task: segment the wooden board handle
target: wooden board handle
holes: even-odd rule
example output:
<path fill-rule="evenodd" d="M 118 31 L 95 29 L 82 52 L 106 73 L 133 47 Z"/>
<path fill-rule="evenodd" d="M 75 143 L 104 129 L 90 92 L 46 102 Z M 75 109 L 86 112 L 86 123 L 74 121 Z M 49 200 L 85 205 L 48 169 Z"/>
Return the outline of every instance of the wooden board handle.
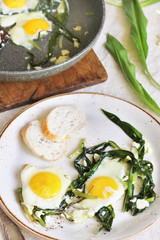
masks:
<path fill-rule="evenodd" d="M 85 87 L 90 86 L 101 83 L 107 80 L 107 74 L 105 69 L 93 50 L 91 50 L 86 56 L 73 66 L 65 71 L 51 77 L 41 80 L 37 80 L 30 82 L 0 82 L 0 112 L 17 107 L 32 103 L 44 98 L 57 94 L 69 92 L 80 89 Z"/>

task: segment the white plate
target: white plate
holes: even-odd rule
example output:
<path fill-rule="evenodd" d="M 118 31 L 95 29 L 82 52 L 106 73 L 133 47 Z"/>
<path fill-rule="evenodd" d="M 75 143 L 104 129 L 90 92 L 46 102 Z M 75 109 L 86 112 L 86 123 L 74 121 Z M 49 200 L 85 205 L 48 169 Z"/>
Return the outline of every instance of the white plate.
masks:
<path fill-rule="evenodd" d="M 90 93 L 73 93 L 71 94 L 61 95 L 43 100 L 29 107 L 16 116 L 6 127 L 1 134 L 0 145 L 0 194 L 1 206 L 6 213 L 14 222 L 35 235 L 44 239 L 78 240 L 101 239 L 123 239 L 136 234 L 149 227 L 159 218 L 160 212 L 160 192 L 159 188 L 160 176 L 160 162 L 159 158 L 160 154 L 159 141 L 160 143 L 160 123 L 147 113 L 141 109 L 128 102 L 107 95 Z M 112 140 L 122 147 L 130 147 L 131 140 L 125 135 L 121 129 L 105 117 L 101 111 L 102 108 L 115 114 L 123 120 L 128 122 L 138 129 L 142 133 L 144 137 L 151 145 L 152 153 L 148 158 L 154 163 L 154 172 L 153 177 L 156 185 L 155 190 L 157 194 L 157 198 L 155 202 L 146 212 L 135 217 L 131 217 L 130 213 L 122 213 L 120 204 L 116 208 L 116 217 L 113 223 L 112 232 L 106 232 L 103 231 L 96 235 L 95 234 L 99 226 L 98 222 L 93 219 L 88 219 L 82 224 L 74 224 L 58 217 L 53 216 L 53 223 L 46 228 L 44 228 L 37 224 L 29 222 L 24 214 L 16 196 L 16 189 L 21 186 L 20 177 L 20 172 L 25 164 L 31 164 L 37 167 L 45 167 L 53 165 L 57 165 L 67 172 L 71 177 L 75 177 L 76 172 L 72 165 L 74 160 L 70 160 L 66 157 L 79 145 L 81 139 L 85 137 L 87 140 L 87 146 L 100 143 L 104 141 Z M 19 131 L 29 122 L 35 119 L 42 119 L 55 106 L 66 104 L 79 106 L 81 110 L 85 113 L 88 119 L 88 126 L 79 133 L 78 135 L 68 142 L 68 151 L 65 157 L 55 162 L 48 162 L 32 155 L 23 142 Z"/>

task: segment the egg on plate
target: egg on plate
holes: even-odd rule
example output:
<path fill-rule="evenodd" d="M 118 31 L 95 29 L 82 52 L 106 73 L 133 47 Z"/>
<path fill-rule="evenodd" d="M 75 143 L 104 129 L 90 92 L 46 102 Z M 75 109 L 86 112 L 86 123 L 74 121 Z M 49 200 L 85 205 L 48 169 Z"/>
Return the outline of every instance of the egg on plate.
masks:
<path fill-rule="evenodd" d="M 4 14 L 12 15 L 13 13 L 28 12 L 28 9 L 34 9 L 37 5 L 38 4 L 38 0 L 4 0 L 0 1 L 0 12 Z"/>
<path fill-rule="evenodd" d="M 33 46 L 32 41 L 49 33 L 48 32 L 48 31 L 52 31 L 52 23 L 49 21 L 47 19 L 42 12 L 32 12 L 27 14 L 25 13 L 16 14 L 11 16 L 4 16 L 0 15 L 0 25 L 5 28 L 7 27 L 11 27 L 9 31 L 8 32 L 12 41 L 17 45 L 23 46 L 24 47 L 30 50 Z M 10 26 L 14 25 L 13 26 L 13 27 Z"/>
<path fill-rule="evenodd" d="M 62 199 L 66 192 L 69 185 L 70 185 L 71 181 L 70 177 L 66 174 L 60 169 L 56 167 L 52 166 L 47 168 L 39 169 L 31 165 L 25 165 L 21 173 L 22 189 L 23 204 L 29 209 L 31 209 L 35 206 L 36 206 L 42 209 L 53 209 L 58 208 L 60 203 L 61 203 Z"/>
<path fill-rule="evenodd" d="M 93 217 L 98 210 L 103 206 L 107 206 L 114 203 L 121 198 L 124 193 L 124 189 L 125 190 L 123 185 L 122 180 L 126 173 L 125 167 L 123 163 L 118 162 L 117 158 L 113 160 L 106 158 L 105 158 L 95 173 L 86 181 L 85 186 L 85 193 L 93 196 L 96 198 L 91 199 L 87 198 L 83 200 L 78 203 L 74 204 L 74 209 L 71 209 L 73 210 L 67 212 L 67 217 L 74 221 L 76 223 L 80 223 L 85 219 L 91 217 Z"/>

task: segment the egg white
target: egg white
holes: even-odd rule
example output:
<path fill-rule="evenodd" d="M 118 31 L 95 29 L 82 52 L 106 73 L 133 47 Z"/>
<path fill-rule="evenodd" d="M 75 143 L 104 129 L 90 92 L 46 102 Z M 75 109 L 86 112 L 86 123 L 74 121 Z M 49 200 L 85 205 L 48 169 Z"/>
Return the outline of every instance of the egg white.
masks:
<path fill-rule="evenodd" d="M 121 179 L 125 176 L 126 172 L 124 164 L 119 162 L 115 159 L 113 160 L 106 158 L 102 161 L 102 162 L 97 171 L 86 181 L 85 186 L 85 193 L 90 194 L 87 192 L 87 188 L 91 181 L 95 178 L 103 176 L 109 177 L 113 179 L 117 184 L 118 186 L 118 190 L 113 190 L 113 192 L 111 196 L 105 199 L 100 198 L 92 199 L 85 199 L 78 203 L 74 204 L 74 209 L 71 209 L 73 210 L 67 212 L 67 217 L 72 220 L 76 223 L 81 223 L 84 219 L 89 218 L 94 216 L 95 214 L 101 207 L 106 206 L 113 204 L 123 196 L 124 192 L 124 188 Z"/>
<path fill-rule="evenodd" d="M 6 6 L 3 0 L 1 1 L 0 2 L 0 12 L 4 13 L 2 14 L 12 15 L 14 13 L 28 12 L 29 9 L 34 9 L 37 5 L 39 1 L 37 0 L 27 0 L 27 1 L 24 7 L 20 8 L 10 8 Z"/>
<path fill-rule="evenodd" d="M 41 12 L 32 12 L 27 14 L 25 13 L 16 14 L 11 16 L 6 16 L 0 15 L 0 25 L 5 28 L 7 27 L 11 27 L 9 31 L 8 32 L 12 41 L 17 45 L 19 45 L 31 50 L 33 47 L 32 43 L 29 41 L 36 39 L 38 39 L 39 35 L 39 33 L 41 37 L 49 33 L 48 32 L 48 31 L 52 31 L 52 23 L 46 19 L 43 13 Z M 27 34 L 24 29 L 24 26 L 27 21 L 31 20 L 34 19 L 43 19 L 49 23 L 50 29 L 46 31 L 38 31 L 36 34 L 32 35 Z M 13 27 L 10 26 L 14 25 L 13 26 Z"/>
<path fill-rule="evenodd" d="M 36 206 L 42 209 L 51 209 L 58 208 L 60 203 L 61 203 L 62 199 L 66 192 L 69 185 L 70 185 L 71 181 L 70 177 L 66 174 L 60 169 L 54 166 L 42 169 L 39 169 L 31 165 L 26 165 L 23 169 L 21 173 L 22 189 L 22 193 L 24 204 L 28 209 L 32 209 L 35 205 Z M 55 196 L 51 198 L 48 198 L 48 199 L 40 197 L 34 193 L 30 187 L 29 183 L 31 178 L 36 174 L 42 172 L 47 172 L 55 174 L 60 180 L 62 185 L 60 190 L 58 194 Z"/>

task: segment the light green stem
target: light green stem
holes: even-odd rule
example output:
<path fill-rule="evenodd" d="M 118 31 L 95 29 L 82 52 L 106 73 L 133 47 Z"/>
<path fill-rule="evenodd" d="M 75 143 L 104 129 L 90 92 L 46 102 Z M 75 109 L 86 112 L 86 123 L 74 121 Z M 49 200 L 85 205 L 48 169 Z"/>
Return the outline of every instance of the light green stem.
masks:
<path fill-rule="evenodd" d="M 160 2 L 160 0 L 146 0 L 141 2 L 140 3 L 141 7 L 149 6 L 150 5 Z M 107 0 L 107 4 L 108 3 L 115 6 L 120 7 L 122 6 L 122 4 L 119 0 L 119 2 L 114 0 Z"/>
<path fill-rule="evenodd" d="M 149 71 L 147 67 L 146 67 L 145 71 L 146 69 L 146 73 L 149 78 L 156 86 L 160 88 L 160 84 L 153 78 Z"/>

